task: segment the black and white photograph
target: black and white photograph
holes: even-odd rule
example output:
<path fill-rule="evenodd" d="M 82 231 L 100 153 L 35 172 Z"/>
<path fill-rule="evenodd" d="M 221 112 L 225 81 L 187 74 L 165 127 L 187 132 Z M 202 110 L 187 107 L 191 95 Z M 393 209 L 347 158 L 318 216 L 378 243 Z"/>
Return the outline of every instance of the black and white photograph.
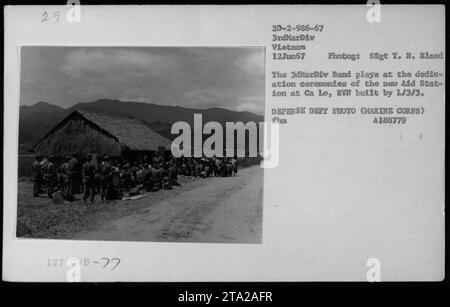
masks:
<path fill-rule="evenodd" d="M 21 50 L 21 74 L 19 136 L 17 238 L 134 241 L 241 243 L 260 243 L 262 239 L 263 172 L 259 151 L 248 145 L 259 140 L 254 138 L 264 117 L 264 47 L 67 47 L 23 46 Z M 227 123 L 243 123 L 244 130 L 237 129 L 233 140 L 227 139 Z M 181 143 L 176 154 L 172 148 L 179 137 Z M 207 122 L 220 125 L 207 131 Z M 182 128 L 172 133 L 178 122 Z"/>

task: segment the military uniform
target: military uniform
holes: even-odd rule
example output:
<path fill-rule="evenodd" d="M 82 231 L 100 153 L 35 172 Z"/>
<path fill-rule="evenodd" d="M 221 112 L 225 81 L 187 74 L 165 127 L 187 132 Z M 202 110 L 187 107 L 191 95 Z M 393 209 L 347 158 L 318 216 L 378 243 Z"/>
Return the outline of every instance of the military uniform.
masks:
<path fill-rule="evenodd" d="M 122 185 L 125 191 L 127 191 L 132 188 L 132 172 L 131 172 L 128 164 L 126 164 L 123 169 L 121 175 L 123 185 L 122 183 Z"/>
<path fill-rule="evenodd" d="M 238 172 L 238 164 L 237 160 L 233 158 L 231 161 L 233 173 L 234 176 L 236 176 Z"/>
<path fill-rule="evenodd" d="M 36 160 L 33 164 L 32 168 L 33 180 L 33 196 L 35 197 L 39 197 L 42 181 L 42 175 L 40 163 Z"/>
<path fill-rule="evenodd" d="M 65 172 L 66 166 L 67 166 L 67 162 L 64 162 L 57 170 L 57 182 L 59 191 L 63 194 L 64 198 L 66 194 L 66 188 L 67 176 Z"/>
<path fill-rule="evenodd" d="M 152 171 L 150 167 L 148 166 L 147 166 L 140 172 L 138 181 L 142 182 L 142 186 L 147 190 L 145 191 L 152 191 L 153 189 L 153 182 Z"/>
<path fill-rule="evenodd" d="M 66 196 L 67 200 L 72 201 L 76 190 L 77 179 L 77 175 L 78 161 L 75 157 L 72 157 L 67 164 L 66 169 L 66 173 L 68 181 L 67 184 L 67 191 Z"/>
<path fill-rule="evenodd" d="M 157 190 L 162 188 L 162 183 L 163 177 L 162 170 L 159 165 L 155 165 L 155 167 L 152 167 L 151 169 L 153 181 L 154 190 L 155 189 Z"/>
<path fill-rule="evenodd" d="M 100 172 L 101 176 L 101 199 L 104 200 L 110 197 L 110 193 L 112 177 L 112 168 L 109 162 L 104 162 L 101 166 Z"/>
<path fill-rule="evenodd" d="M 110 190 L 110 196 L 112 199 L 116 199 L 121 198 L 122 194 L 121 181 L 120 175 L 120 171 L 118 167 L 114 166 L 112 168 L 112 172 Z"/>
<path fill-rule="evenodd" d="M 54 164 L 52 162 L 48 162 L 46 166 L 45 173 L 46 180 L 47 184 L 47 189 L 48 197 L 51 198 L 52 198 L 54 190 L 56 185 L 57 177 L 56 168 Z"/>

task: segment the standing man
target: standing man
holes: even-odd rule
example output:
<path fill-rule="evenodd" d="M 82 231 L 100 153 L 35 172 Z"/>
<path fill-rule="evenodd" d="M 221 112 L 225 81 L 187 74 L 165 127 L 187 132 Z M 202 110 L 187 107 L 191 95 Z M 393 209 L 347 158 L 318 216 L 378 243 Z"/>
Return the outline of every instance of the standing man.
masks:
<path fill-rule="evenodd" d="M 66 169 L 66 173 L 68 178 L 67 199 L 68 201 L 72 202 L 74 199 L 74 194 L 76 190 L 77 177 L 78 159 L 76 158 L 76 154 L 73 154 L 72 157 L 67 164 Z"/>
<path fill-rule="evenodd" d="M 101 180 L 101 200 L 109 199 L 110 197 L 110 190 L 112 175 L 112 167 L 110 163 L 110 157 L 106 156 L 100 168 Z"/>
<path fill-rule="evenodd" d="M 233 172 L 233 176 L 237 176 L 238 168 L 238 163 L 236 158 L 235 160 L 234 156 L 231 161 L 232 169 Z"/>
<path fill-rule="evenodd" d="M 57 178 L 57 174 L 55 165 L 53 162 L 53 156 L 50 156 L 47 163 L 45 173 L 46 173 L 47 185 L 47 189 L 48 197 L 52 199 L 53 194 L 56 184 Z"/>
<path fill-rule="evenodd" d="M 115 161 L 111 163 L 111 172 L 110 191 L 110 195 L 111 199 L 116 199 L 121 198 L 122 194 L 121 189 L 121 185 L 120 170 L 118 166 L 116 161 Z"/>
<path fill-rule="evenodd" d="M 62 193 L 63 197 L 67 200 L 66 198 L 67 192 L 67 185 L 68 181 L 66 173 L 66 170 L 68 162 L 70 159 L 70 157 L 66 157 L 64 163 L 59 166 L 57 170 L 57 176 L 58 186 L 58 190 Z"/>
<path fill-rule="evenodd" d="M 221 175 L 221 160 L 219 158 L 215 158 L 215 175 L 216 177 Z"/>
<path fill-rule="evenodd" d="M 88 153 L 87 160 L 83 165 L 82 168 L 82 175 L 84 187 L 84 192 L 83 201 L 86 203 L 87 198 L 90 197 L 90 200 L 92 204 L 94 201 L 96 184 L 95 179 L 96 169 L 94 164 L 92 160 L 92 155 Z"/>
<path fill-rule="evenodd" d="M 33 196 L 35 197 L 39 197 L 41 187 L 42 179 L 42 174 L 40 164 L 40 159 L 38 155 L 37 157 L 36 155 L 35 160 L 32 166 L 33 186 Z"/>
<path fill-rule="evenodd" d="M 47 172 L 48 160 L 47 156 L 44 155 L 42 158 L 42 162 L 41 160 L 40 165 L 41 174 L 42 178 L 41 187 L 47 188 L 47 192 L 48 190 L 48 177 Z"/>

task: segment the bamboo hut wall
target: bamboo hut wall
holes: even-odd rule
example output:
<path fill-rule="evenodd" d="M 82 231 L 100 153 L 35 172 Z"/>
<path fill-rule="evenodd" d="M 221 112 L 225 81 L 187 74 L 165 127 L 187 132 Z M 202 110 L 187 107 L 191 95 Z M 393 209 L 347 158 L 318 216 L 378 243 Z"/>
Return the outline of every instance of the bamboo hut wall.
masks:
<path fill-rule="evenodd" d="M 112 137 L 100 131 L 91 125 L 85 120 L 81 118 L 73 118 L 65 123 L 63 126 L 56 130 L 38 143 L 35 148 L 35 153 L 39 155 L 54 155 L 59 157 L 68 156 L 74 153 L 78 153 L 83 156 L 87 155 L 89 153 L 95 153 L 102 156 L 120 156 L 122 152 L 122 147 L 120 143 Z"/>

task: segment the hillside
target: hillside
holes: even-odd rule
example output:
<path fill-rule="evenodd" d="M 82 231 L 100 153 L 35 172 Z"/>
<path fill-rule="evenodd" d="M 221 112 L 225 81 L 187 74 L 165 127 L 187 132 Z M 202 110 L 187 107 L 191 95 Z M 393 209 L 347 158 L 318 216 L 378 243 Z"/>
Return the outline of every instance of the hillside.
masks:
<path fill-rule="evenodd" d="M 64 109 L 46 102 L 39 102 L 31 106 L 21 106 L 19 113 L 19 144 L 23 144 L 32 143 L 47 132 L 57 123 L 64 118 L 68 111 Z"/>

